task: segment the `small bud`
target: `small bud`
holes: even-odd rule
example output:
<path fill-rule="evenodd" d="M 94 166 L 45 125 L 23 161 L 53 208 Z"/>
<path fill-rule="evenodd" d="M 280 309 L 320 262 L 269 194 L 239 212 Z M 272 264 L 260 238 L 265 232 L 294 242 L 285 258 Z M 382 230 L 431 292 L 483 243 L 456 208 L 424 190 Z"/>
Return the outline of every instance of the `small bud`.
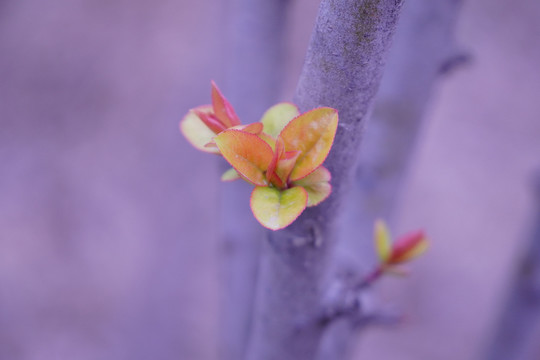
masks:
<path fill-rule="evenodd" d="M 406 262 L 420 255 L 426 251 L 428 247 L 428 242 L 426 237 L 422 229 L 417 231 L 413 232 L 399 238 L 393 246 L 392 253 L 388 261 L 389 264 L 398 264 Z"/>
<path fill-rule="evenodd" d="M 377 254 L 380 261 L 380 267 L 385 272 L 395 273 L 396 272 L 403 273 L 403 271 L 395 266 L 411 260 L 425 252 L 428 246 L 428 240 L 422 230 L 414 231 L 399 238 L 392 244 L 390 233 L 384 221 L 379 219 L 375 222 L 374 231 L 374 238 Z"/>

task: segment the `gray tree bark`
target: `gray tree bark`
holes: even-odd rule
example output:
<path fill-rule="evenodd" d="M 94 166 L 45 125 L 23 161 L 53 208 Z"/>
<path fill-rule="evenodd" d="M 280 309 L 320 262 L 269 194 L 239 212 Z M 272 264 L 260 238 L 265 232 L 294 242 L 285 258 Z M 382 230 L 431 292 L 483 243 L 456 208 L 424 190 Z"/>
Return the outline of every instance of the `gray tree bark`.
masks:
<path fill-rule="evenodd" d="M 373 234 L 373 224 L 378 217 L 392 223 L 393 211 L 405 180 L 418 135 L 422 127 L 422 120 L 432 94 L 442 74 L 460 57 L 454 42 L 454 34 L 461 0 L 409 0 L 404 6 L 383 78 L 375 103 L 373 114 L 368 122 L 365 139 L 361 146 L 360 157 L 355 181 L 357 185 L 351 198 L 343 225 L 343 238 L 336 255 L 336 274 L 364 274 L 374 265 Z M 352 319 L 342 319 L 331 325 L 324 338 L 318 359 L 323 360 L 345 359 L 350 357 L 348 346 L 358 324 Z"/>
<path fill-rule="evenodd" d="M 332 173 L 333 193 L 327 200 L 317 207 L 307 209 L 292 225 L 281 231 L 267 233 L 267 241 L 263 246 L 263 256 L 260 271 L 252 334 L 247 356 L 248 360 L 287 360 L 314 359 L 324 327 L 325 300 L 327 296 L 329 260 L 337 242 L 337 220 L 343 203 L 348 193 L 364 124 L 378 86 L 382 72 L 383 60 L 396 25 L 402 0 L 322 0 L 303 70 L 297 88 L 295 102 L 302 112 L 320 106 L 335 107 L 339 112 L 340 122 L 334 145 L 325 164 Z"/>
<path fill-rule="evenodd" d="M 489 345 L 485 358 L 487 360 L 537 360 L 540 355 L 540 345 L 539 341 L 540 329 L 540 172 L 535 179 L 534 190 L 536 208 L 532 223 L 533 227 L 530 240 L 521 259 L 518 263 L 510 285 L 508 295 L 495 331 Z"/>
<path fill-rule="evenodd" d="M 404 6 L 372 114 L 367 126 L 365 139 L 362 144 L 356 177 L 356 187 L 349 203 L 343 228 L 343 241 L 337 252 L 334 271 L 340 276 L 347 273 L 362 274 L 374 266 L 373 225 L 377 217 L 392 223 L 393 211 L 405 180 L 418 135 L 421 130 L 423 117 L 434 89 L 444 72 L 461 57 L 457 50 L 454 39 L 454 33 L 461 4 L 461 0 L 409 0 Z M 323 360 L 345 359 L 350 357 L 349 345 L 358 325 L 353 319 L 344 318 L 332 324 L 325 335 L 318 359 Z"/>
<path fill-rule="evenodd" d="M 266 109 L 275 104 L 278 100 L 282 83 L 285 24 L 289 0 L 232 0 L 227 3 L 228 20 L 227 39 L 222 51 L 223 59 L 226 63 L 226 79 L 224 93 L 233 105 L 243 123 L 249 123 L 258 121 Z M 220 346 L 219 355 L 221 360 L 237 360 L 243 358 L 250 329 L 251 319 L 260 255 L 262 228 L 252 216 L 248 201 L 251 187 L 243 181 L 222 184 L 220 190 L 221 217 L 220 222 L 222 252 L 221 275 L 221 315 L 219 340 Z M 222 172 L 230 167 L 222 158 L 219 167 Z"/>

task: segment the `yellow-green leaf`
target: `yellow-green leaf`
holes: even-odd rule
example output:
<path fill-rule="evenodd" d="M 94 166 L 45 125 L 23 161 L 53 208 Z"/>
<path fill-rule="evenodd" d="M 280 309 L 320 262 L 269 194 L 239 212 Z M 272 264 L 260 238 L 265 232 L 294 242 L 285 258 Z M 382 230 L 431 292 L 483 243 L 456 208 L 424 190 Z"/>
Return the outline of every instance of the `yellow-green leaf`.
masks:
<path fill-rule="evenodd" d="M 219 150 L 217 148 L 207 147 L 205 145 L 212 141 L 213 137 L 217 135 L 208 127 L 207 127 L 201 119 L 197 116 L 193 110 L 190 110 L 180 122 L 180 130 L 185 137 L 193 146 L 199 150 L 210 153 L 219 154 Z M 212 113 L 212 106 L 206 105 L 193 109 L 206 113 Z"/>
<path fill-rule="evenodd" d="M 224 157 L 239 174 L 243 178 L 254 185 L 263 186 L 267 185 L 264 172 L 266 171 L 273 157 L 273 151 L 267 143 L 256 135 L 238 130 L 224 130 L 213 139 Z"/>
<path fill-rule="evenodd" d="M 221 181 L 226 181 L 224 182 L 233 181 L 239 179 L 240 179 L 240 175 L 238 173 L 234 168 L 230 168 L 222 174 L 221 179 Z"/>
<path fill-rule="evenodd" d="M 308 195 L 308 207 L 315 206 L 322 202 L 330 195 L 332 188 L 329 182 L 331 179 L 331 175 L 329 171 L 325 168 L 322 165 L 310 174 L 303 178 L 292 183 L 295 185 L 301 186 L 307 191 Z"/>
<path fill-rule="evenodd" d="M 275 188 L 265 187 L 256 187 L 251 194 L 251 208 L 255 217 L 263 226 L 272 230 L 279 230 L 291 224 L 304 210 L 307 204 L 307 192 L 301 187 L 294 187 L 284 190 L 279 190 Z"/>
<path fill-rule="evenodd" d="M 327 156 L 333 143 L 338 123 L 338 117 L 337 110 L 330 108 L 325 107 L 312 110 L 301 115 L 289 122 L 282 131 L 279 136 L 283 138 L 285 145 L 285 150 L 290 151 L 299 150 L 301 153 L 290 176 L 291 181 L 300 179 L 308 175 L 322 164 Z"/>
<path fill-rule="evenodd" d="M 374 237 L 378 258 L 384 263 L 387 263 L 390 257 L 391 253 L 391 240 L 389 231 L 384 221 L 379 219 L 375 222 Z"/>
<path fill-rule="evenodd" d="M 262 115 L 261 123 L 265 126 L 263 131 L 272 136 L 277 137 L 282 130 L 291 120 L 299 115 L 299 111 L 297 107 L 291 103 L 283 102 L 275 105 L 270 108 Z"/>

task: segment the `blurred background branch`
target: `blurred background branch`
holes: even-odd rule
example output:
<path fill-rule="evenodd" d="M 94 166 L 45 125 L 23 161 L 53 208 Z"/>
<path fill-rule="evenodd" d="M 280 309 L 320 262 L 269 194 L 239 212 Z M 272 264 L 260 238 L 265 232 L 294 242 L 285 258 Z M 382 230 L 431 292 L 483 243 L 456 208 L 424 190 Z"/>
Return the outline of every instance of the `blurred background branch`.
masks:
<path fill-rule="evenodd" d="M 354 188 L 348 202 L 341 228 L 342 243 L 337 248 L 334 272 L 339 275 L 348 273 L 365 274 L 374 262 L 373 228 L 376 219 L 384 219 L 393 223 L 396 204 L 403 187 L 422 127 L 422 122 L 437 85 L 441 79 L 441 67 L 458 52 L 454 36 L 461 1 L 451 0 L 410 0 L 405 3 L 391 48 L 380 87 L 378 91 L 373 111 L 369 120 L 360 150 Z M 348 347 L 356 330 L 353 319 L 346 318 L 331 325 L 321 346 L 319 360 L 349 359 L 351 354 Z"/>
<path fill-rule="evenodd" d="M 285 46 L 289 0 L 229 0 L 225 10 L 228 32 L 220 53 L 225 62 L 226 79 L 224 89 L 226 95 L 234 106 L 242 122 L 246 124 L 259 121 L 265 111 L 279 101 L 284 76 Z M 257 278 L 263 232 L 261 226 L 254 218 L 250 209 L 248 200 L 252 188 L 243 181 L 221 183 L 220 189 L 220 235 L 222 244 L 220 274 L 221 296 L 220 349 L 220 360 L 237 360 L 243 358 L 250 330 L 252 318 L 252 310 Z M 221 173 L 231 167 L 220 157 L 219 166 Z"/>
<path fill-rule="evenodd" d="M 507 290 L 506 297 L 500 316 L 494 328 L 493 335 L 488 344 L 485 360 L 501 360 L 505 359 L 526 360 L 538 359 L 540 352 L 539 338 L 540 332 L 540 170 L 537 170 L 532 181 L 532 188 L 535 204 L 534 212 L 532 217 L 530 236 L 522 252 L 521 258 L 515 264 L 513 274 Z"/>

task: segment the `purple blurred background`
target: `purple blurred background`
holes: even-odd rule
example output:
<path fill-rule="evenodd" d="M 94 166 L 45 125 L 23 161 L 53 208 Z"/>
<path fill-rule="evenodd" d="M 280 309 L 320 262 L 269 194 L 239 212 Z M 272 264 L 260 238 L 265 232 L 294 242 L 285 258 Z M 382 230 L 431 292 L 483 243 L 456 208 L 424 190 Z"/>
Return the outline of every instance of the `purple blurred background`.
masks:
<path fill-rule="evenodd" d="M 221 50 L 227 3 L 218 1 L 127 0 L 53 0 L 47 1 L 1 0 L 0 5 L 0 358 L 12 360 L 65 359 L 215 359 L 219 297 L 217 220 L 218 172 L 215 160 L 191 148 L 178 132 L 178 121 L 189 108 L 209 102 L 209 79 L 222 80 L 226 53 Z M 532 170 L 540 166 L 540 3 L 533 0 L 482 0 L 465 2 L 458 28 L 457 38 L 473 60 L 445 78 L 432 102 L 404 196 L 400 202 L 398 228 L 403 230 L 425 226 L 433 242 L 430 253 L 412 266 L 413 274 L 406 280 L 385 279 L 380 285 L 380 300 L 408 312 L 410 321 L 395 330 L 375 329 L 366 332 L 357 345 L 358 358 L 393 359 L 476 359 L 484 349 L 502 302 L 513 263 L 526 243 L 533 205 L 529 180 Z M 288 21 L 287 70 L 282 99 L 291 100 L 318 5 L 314 0 L 293 1 Z"/>

